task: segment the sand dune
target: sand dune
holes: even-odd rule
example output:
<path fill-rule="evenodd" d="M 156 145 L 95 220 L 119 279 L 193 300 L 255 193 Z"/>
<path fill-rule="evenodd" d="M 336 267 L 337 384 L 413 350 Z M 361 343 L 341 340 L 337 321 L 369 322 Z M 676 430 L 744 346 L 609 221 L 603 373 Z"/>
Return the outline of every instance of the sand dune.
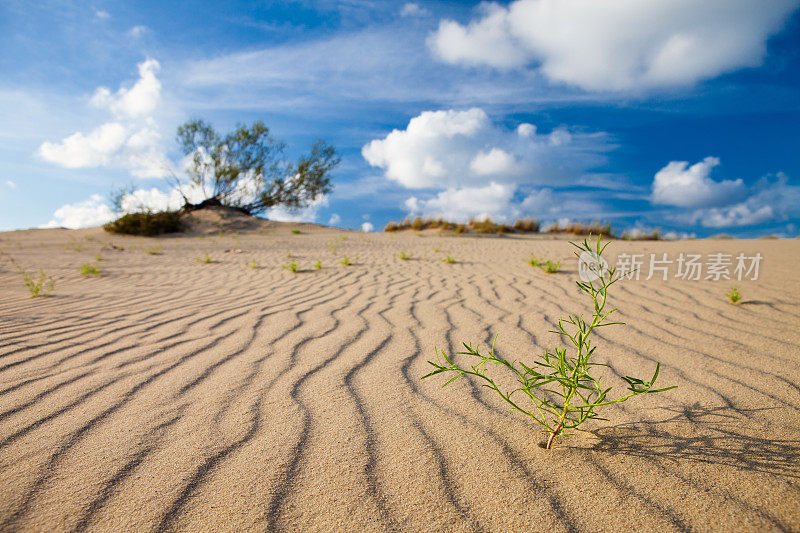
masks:
<path fill-rule="evenodd" d="M 0 234 L 0 429 L 0 530 L 439 530 L 452 531 L 743 530 L 800 531 L 800 240 L 714 240 L 671 242 L 613 242 L 609 254 L 762 253 L 760 279 L 740 282 L 745 302 L 734 307 L 724 299 L 731 281 L 625 280 L 611 296 L 627 325 L 601 331 L 597 360 L 609 363 L 608 380 L 625 390 L 615 374 L 649 376 L 658 360 L 662 363 L 661 383 L 679 388 L 605 409 L 608 422 L 589 422 L 585 431 L 560 440 L 552 451 L 541 449 L 539 428 L 472 381 L 462 379 L 443 389 L 444 378 L 420 381 L 437 346 L 452 352 L 464 341 L 487 343 L 498 334 L 497 351 L 506 358 L 529 358 L 560 341 L 550 330 L 559 317 L 590 310 L 575 288 L 576 262 L 567 241 L 546 236 L 489 238 L 350 233 L 316 227 L 271 224 L 264 232 L 151 239 L 111 236 L 99 230 L 33 230 Z M 57 279 L 52 296 L 31 299 L 9 257 L 32 272 L 40 268 Z M 550 276 L 524 263 L 530 254 L 563 260 L 563 272 Z M 84 278 L 77 269 L 100 253 L 101 276 Z M 302 271 L 296 275 L 283 268 L 293 253 Z M 147 255 L 140 247 L 163 246 L 161 255 Z M 349 268 L 336 262 L 344 255 L 358 259 Z M 446 253 L 457 259 L 453 265 L 440 261 Z M 196 262 L 207 252 L 214 263 Z M 400 249 L 413 259 L 398 260 Z"/>

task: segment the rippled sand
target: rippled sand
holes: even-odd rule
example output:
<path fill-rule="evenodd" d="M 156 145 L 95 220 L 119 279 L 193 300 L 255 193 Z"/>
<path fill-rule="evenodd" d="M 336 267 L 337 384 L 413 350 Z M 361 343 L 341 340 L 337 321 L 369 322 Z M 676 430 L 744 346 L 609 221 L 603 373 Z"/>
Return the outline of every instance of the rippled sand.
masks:
<path fill-rule="evenodd" d="M 497 238 L 362 234 L 305 226 L 301 235 L 290 234 L 291 225 L 271 224 L 267 232 L 151 239 L 112 237 L 99 230 L 36 230 L 0 233 L 0 354 L 0 530 L 435 530 L 547 531 L 648 530 L 800 530 L 800 240 L 613 242 L 609 253 L 762 253 L 760 279 L 739 283 L 746 302 L 734 307 L 723 296 L 732 281 L 625 280 L 611 296 L 627 325 L 602 330 L 596 359 L 609 363 L 608 380 L 625 390 L 614 374 L 649 376 L 658 360 L 662 363 L 661 384 L 679 388 L 605 409 L 608 422 L 590 422 L 586 432 L 561 439 L 552 451 L 542 450 L 538 427 L 465 378 L 443 389 L 439 378 L 420 381 L 437 346 L 453 351 L 464 341 L 487 343 L 498 334 L 497 349 L 503 358 L 529 358 L 560 341 L 550 330 L 559 316 L 590 310 L 575 288 L 576 266 L 568 241 L 544 236 Z M 52 297 L 30 298 L 8 256 L 30 271 L 43 270 L 57 278 Z M 530 254 L 564 260 L 563 272 L 549 276 L 525 263 Z M 82 279 L 77 269 L 99 253 L 101 276 Z M 294 254 L 302 271 L 296 275 L 282 268 Z M 164 246 L 161 255 L 147 255 L 137 246 Z M 336 263 L 344 255 L 359 258 L 349 268 Z M 454 265 L 440 261 L 446 253 L 457 259 Z M 213 264 L 195 261 L 208 252 Z M 413 259 L 397 259 L 402 249 Z"/>

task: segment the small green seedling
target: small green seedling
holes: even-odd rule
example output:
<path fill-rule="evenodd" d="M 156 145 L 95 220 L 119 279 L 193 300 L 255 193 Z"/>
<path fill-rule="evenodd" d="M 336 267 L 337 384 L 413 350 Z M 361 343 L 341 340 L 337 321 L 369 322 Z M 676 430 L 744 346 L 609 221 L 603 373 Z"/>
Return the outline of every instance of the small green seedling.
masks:
<path fill-rule="evenodd" d="M 539 266 L 544 272 L 549 273 L 555 273 L 559 270 L 561 262 L 559 261 L 554 261 L 548 260 L 543 264 Z"/>
<path fill-rule="evenodd" d="M 294 273 L 298 273 L 298 266 L 295 260 L 293 260 L 287 265 L 283 265 L 283 268 L 288 270 Z"/>
<path fill-rule="evenodd" d="M 95 260 L 98 262 L 102 261 L 102 258 L 100 253 L 99 253 L 95 256 Z"/>
<path fill-rule="evenodd" d="M 346 255 L 342 257 L 344 258 L 340 260 L 339 259 L 339 263 L 345 266 L 349 266 L 353 264 L 353 263 Z M 353 259 L 355 260 L 359 259 L 357 258 Z"/>
<path fill-rule="evenodd" d="M 248 264 L 249 268 L 253 269 L 255 270 L 259 268 L 259 265 L 257 264 L 255 259 L 253 259 L 251 263 Z"/>
<path fill-rule="evenodd" d="M 403 251 L 401 251 L 398 257 L 402 260 L 407 260 L 411 258 Z"/>
<path fill-rule="evenodd" d="M 738 304 L 742 300 L 742 296 L 739 291 L 738 287 L 732 287 L 729 291 L 725 293 L 729 300 L 733 304 Z"/>
<path fill-rule="evenodd" d="M 94 266 L 89 263 L 86 263 L 81 266 L 80 272 L 82 276 L 96 276 L 100 274 L 100 270 Z"/>
<path fill-rule="evenodd" d="M 25 285 L 28 289 L 32 297 L 46 296 L 49 293 L 54 289 L 55 280 L 52 277 L 48 276 L 40 269 L 40 274 L 38 279 L 36 279 L 30 275 L 21 267 L 17 265 L 18 270 L 20 271 L 23 277 Z"/>
<path fill-rule="evenodd" d="M 201 258 L 196 258 L 196 261 L 202 263 L 207 264 L 212 263 L 212 259 L 210 257 L 208 253 L 207 253 Z"/>
<path fill-rule="evenodd" d="M 294 229 L 290 231 L 292 232 L 290 233 L 295 234 L 301 234 L 301 230 L 297 229 Z"/>
<path fill-rule="evenodd" d="M 530 259 L 527 261 L 531 266 L 535 267 L 539 267 L 543 264 L 542 260 L 537 258 L 532 254 Z"/>
<path fill-rule="evenodd" d="M 449 255 L 447 255 L 442 261 L 448 264 L 450 264 L 455 263 L 455 259 Z"/>
<path fill-rule="evenodd" d="M 439 253 L 437 252 L 441 252 L 441 249 L 440 248 L 436 248 L 435 247 L 434 252 Z"/>
<path fill-rule="evenodd" d="M 144 250 L 146 254 L 151 255 L 160 255 L 163 251 L 163 247 L 159 245 L 159 246 L 150 247 Z"/>
<path fill-rule="evenodd" d="M 316 260 L 318 261 L 314 264 L 314 268 L 318 270 L 322 268 L 321 262 L 320 260 Z"/>
<path fill-rule="evenodd" d="M 80 252 L 84 250 L 84 248 L 80 243 L 76 241 L 70 240 L 66 245 L 66 249 L 75 251 Z"/>
<path fill-rule="evenodd" d="M 293 259 L 293 256 L 291 252 L 289 252 L 286 257 L 291 259 L 292 257 Z"/>
<path fill-rule="evenodd" d="M 598 407 L 623 402 L 634 396 L 665 391 L 676 387 L 653 389 L 661 364 L 657 363 L 653 376 L 649 381 L 628 376 L 621 377 L 627 384 L 628 393 L 615 399 L 607 398 L 612 387 L 604 387 L 603 378 L 591 374 L 595 366 L 611 366 L 592 361 L 596 347 L 590 338 L 595 329 L 622 323 L 610 321 L 609 317 L 616 309 L 606 310 L 607 290 L 621 277 L 615 276 L 616 267 L 597 271 L 597 278 L 592 281 L 577 281 L 578 288 L 592 299 L 594 311 L 590 321 L 586 321 L 582 315 L 570 315 L 565 319 L 559 319 L 557 329 L 552 332 L 570 340 L 568 345 L 546 350 L 540 357 L 527 364 L 498 357 L 495 353 L 496 336 L 488 355 L 480 354 L 479 347 L 463 342 L 465 350 L 456 354 L 478 358 L 479 362 L 470 366 L 460 366 L 442 350 L 436 350 L 436 362 L 428 361 L 435 369 L 421 379 L 444 373 L 455 373 L 443 386 L 464 375 L 474 376 L 486 387 L 494 391 L 516 411 L 523 413 L 545 428 L 543 433 L 549 434 L 544 448 L 550 449 L 555 438 L 579 426 L 589 419 L 604 420 L 595 412 Z M 512 373 L 518 384 L 512 391 L 504 392 L 486 373 L 486 368 L 493 365 L 503 367 Z M 599 259 L 596 264 L 602 264 L 601 257 L 608 243 L 601 246 L 599 236 L 595 248 L 587 238 L 581 245 L 573 243 L 578 249 L 577 255 L 588 253 Z M 532 407 L 523 406 L 516 394 L 528 399 Z M 566 353 L 570 347 L 573 354 Z"/>

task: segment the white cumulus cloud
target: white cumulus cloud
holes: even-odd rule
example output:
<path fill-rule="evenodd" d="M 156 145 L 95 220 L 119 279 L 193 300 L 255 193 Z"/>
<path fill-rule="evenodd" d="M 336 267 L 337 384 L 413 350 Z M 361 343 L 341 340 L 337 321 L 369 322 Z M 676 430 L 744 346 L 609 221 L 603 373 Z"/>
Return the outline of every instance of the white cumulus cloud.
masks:
<path fill-rule="evenodd" d="M 450 20 L 442 20 L 437 31 L 430 35 L 428 44 L 437 57 L 449 63 L 468 65 L 484 65 L 504 69 L 533 66 L 551 80 L 571 84 L 590 90 L 623 90 L 673 86 L 688 84 L 742 68 L 759 65 L 766 53 L 766 40 L 779 30 L 798 5 L 798 0 L 771 0 L 767 2 L 743 0 L 515 0 L 506 7 L 494 3 L 482 4 L 478 16 L 466 25 Z"/>
<path fill-rule="evenodd" d="M 404 4 L 400 11 L 400 16 L 405 17 L 422 17 L 428 15 L 429 11 L 418 4 L 413 2 L 409 2 Z"/>
<path fill-rule="evenodd" d="M 601 153 L 609 148 L 605 134 L 570 134 L 561 127 L 548 134 L 539 134 L 532 124 L 522 124 L 515 129 L 496 126 L 481 108 L 472 108 L 467 110 L 450 110 L 426 111 L 411 119 L 404 130 L 395 129 L 382 139 L 373 140 L 362 148 L 362 154 L 369 164 L 384 169 L 387 178 L 411 189 L 434 188 L 452 188 L 462 186 L 483 186 L 490 180 L 499 183 L 544 183 L 561 182 L 573 178 L 586 169 L 602 161 Z"/>
<path fill-rule="evenodd" d="M 361 224 L 361 231 L 367 233 L 373 232 L 374 230 L 374 225 L 369 222 L 365 222 Z"/>
<path fill-rule="evenodd" d="M 92 104 L 110 111 L 116 119 L 96 127 L 87 134 L 77 132 L 57 142 L 45 142 L 40 145 L 38 155 L 47 161 L 68 168 L 114 167 L 128 170 L 132 175 L 142 178 L 164 177 L 169 174 L 171 166 L 165 154 L 161 136 L 153 116 L 161 100 L 161 84 L 156 77 L 159 67 L 158 62 L 151 59 L 139 64 L 139 79 L 131 88 L 120 88 L 114 95 L 105 87 L 98 88 L 92 99 Z"/>
<path fill-rule="evenodd" d="M 55 211 L 52 219 L 47 224 L 41 227 L 48 228 L 62 227 L 73 229 L 96 226 L 106 223 L 118 217 L 106 203 L 101 195 L 96 194 L 91 196 L 88 200 L 62 206 Z"/>
<path fill-rule="evenodd" d="M 683 207 L 709 207 L 729 204 L 741 199 L 747 194 L 746 187 L 741 179 L 734 180 L 715 181 L 710 178 L 711 170 L 720 164 L 720 160 L 715 157 L 707 157 L 702 161 L 690 166 L 687 161 L 673 161 L 656 173 L 653 184 L 653 191 L 651 199 L 653 203 Z"/>

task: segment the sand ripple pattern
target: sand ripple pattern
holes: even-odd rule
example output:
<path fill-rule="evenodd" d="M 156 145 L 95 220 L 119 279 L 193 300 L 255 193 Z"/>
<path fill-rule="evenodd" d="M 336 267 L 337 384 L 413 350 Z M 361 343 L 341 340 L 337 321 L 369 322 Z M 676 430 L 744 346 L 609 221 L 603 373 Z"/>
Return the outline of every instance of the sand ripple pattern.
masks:
<path fill-rule="evenodd" d="M 41 268 L 58 277 L 53 297 L 30 299 L 9 261 L 0 262 L 0 530 L 84 531 L 263 530 L 451 531 L 746 530 L 800 531 L 800 283 L 795 271 L 800 241 L 700 241 L 685 243 L 615 243 L 612 252 L 761 252 L 765 257 L 761 279 L 741 284 L 746 303 L 733 307 L 721 296 L 731 283 L 652 280 L 622 283 L 613 298 L 628 326 L 603 330 L 597 357 L 609 365 L 607 377 L 648 372 L 660 360 L 663 382 L 680 388 L 606 410 L 609 421 L 567 438 L 551 451 L 542 450 L 537 426 L 509 410 L 475 382 L 463 379 L 442 390 L 442 380 L 420 381 L 435 345 L 454 352 L 462 341 L 489 343 L 496 334 L 503 358 L 529 358 L 560 341 L 550 330 L 566 313 L 589 312 L 574 285 L 576 266 L 566 241 L 537 238 L 467 238 L 403 235 L 368 235 L 311 229 L 298 236 L 276 230 L 271 234 L 161 239 L 163 254 L 150 256 L 135 247 L 157 241 L 108 237 L 97 230 L 4 233 L 0 249 L 31 270 Z M 563 260 L 564 272 L 548 276 L 523 262 L 531 254 Z M 76 269 L 100 252 L 100 277 L 83 280 Z M 291 252 L 303 271 L 297 275 L 280 268 Z M 336 263 L 344 253 L 359 260 L 347 268 Z M 215 262 L 203 265 L 194 260 L 207 252 Z M 80 238 L 84 251 L 65 249 Z M 440 261 L 446 253 L 456 258 L 455 265 Z M 102 248 L 112 241 L 125 251 Z M 400 249 L 413 259 L 399 261 Z"/>

